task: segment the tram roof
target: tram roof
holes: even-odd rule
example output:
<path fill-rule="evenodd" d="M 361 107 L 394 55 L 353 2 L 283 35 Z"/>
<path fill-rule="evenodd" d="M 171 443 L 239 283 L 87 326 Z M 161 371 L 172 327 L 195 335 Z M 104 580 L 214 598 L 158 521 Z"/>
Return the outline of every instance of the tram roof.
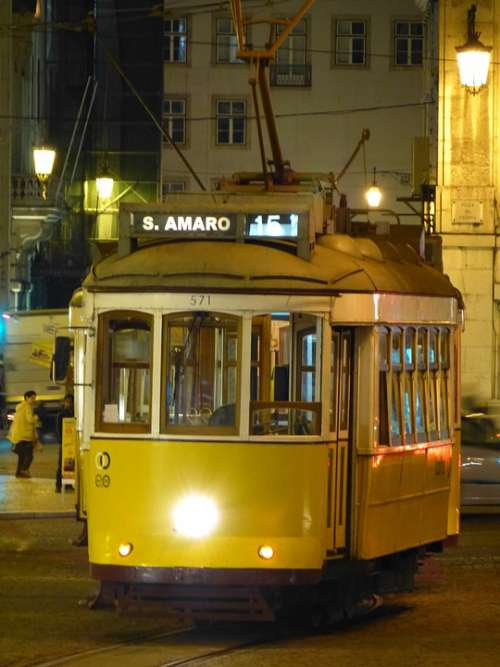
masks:
<path fill-rule="evenodd" d="M 392 293 L 461 298 L 447 277 L 424 262 L 409 245 L 367 238 L 354 238 L 346 235 L 336 234 L 319 237 L 308 260 L 296 256 L 289 244 L 283 241 L 251 242 L 241 243 L 220 240 L 166 241 L 146 244 L 126 256 L 115 254 L 103 259 L 94 266 L 82 285 L 88 290 L 121 292 L 204 291 L 231 293 L 271 293 L 334 294 L 345 292 L 372 293 Z"/>

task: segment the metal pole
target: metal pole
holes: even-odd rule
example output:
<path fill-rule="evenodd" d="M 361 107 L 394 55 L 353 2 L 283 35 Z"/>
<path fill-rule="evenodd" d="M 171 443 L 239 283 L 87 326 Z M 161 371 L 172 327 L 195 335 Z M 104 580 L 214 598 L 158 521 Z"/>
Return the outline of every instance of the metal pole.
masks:
<path fill-rule="evenodd" d="M 70 186 L 72 185 L 75 175 L 78 162 L 86 132 L 90 116 L 93 106 L 96 94 L 98 84 L 95 80 L 93 89 L 85 122 L 82 131 L 76 155 L 70 180 Z"/>
<path fill-rule="evenodd" d="M 81 101 L 76 120 L 74 124 L 72 134 L 70 139 L 63 166 L 60 176 L 58 184 L 55 195 L 55 200 L 56 206 L 58 201 L 64 177 L 67 167 L 72 147 L 75 137 L 77 129 L 79 125 L 85 101 L 86 100 L 91 80 L 91 77 L 88 77 L 84 92 Z"/>

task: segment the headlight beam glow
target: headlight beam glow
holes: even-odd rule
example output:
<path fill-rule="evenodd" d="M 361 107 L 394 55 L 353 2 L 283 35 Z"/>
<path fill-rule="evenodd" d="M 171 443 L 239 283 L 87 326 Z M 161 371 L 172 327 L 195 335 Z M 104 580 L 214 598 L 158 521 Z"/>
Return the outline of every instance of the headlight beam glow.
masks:
<path fill-rule="evenodd" d="M 208 497 L 200 494 L 192 494 L 182 499 L 174 508 L 172 516 L 173 519 L 174 531 L 183 536 L 194 538 L 200 538 L 205 537 L 213 532 L 219 521 L 219 513 L 214 501 Z"/>

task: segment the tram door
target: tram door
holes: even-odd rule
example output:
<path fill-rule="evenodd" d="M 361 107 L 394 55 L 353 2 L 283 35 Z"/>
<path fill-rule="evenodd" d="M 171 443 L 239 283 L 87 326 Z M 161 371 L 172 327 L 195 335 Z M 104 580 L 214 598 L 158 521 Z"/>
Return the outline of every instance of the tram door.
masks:
<path fill-rule="evenodd" d="M 327 521 L 329 549 L 336 553 L 345 549 L 347 532 L 346 526 L 348 514 L 348 473 L 349 447 L 351 432 L 351 388 L 353 369 L 353 329 L 336 327 L 332 331 L 330 421 L 330 431 L 332 439 L 329 450 L 328 508 Z"/>

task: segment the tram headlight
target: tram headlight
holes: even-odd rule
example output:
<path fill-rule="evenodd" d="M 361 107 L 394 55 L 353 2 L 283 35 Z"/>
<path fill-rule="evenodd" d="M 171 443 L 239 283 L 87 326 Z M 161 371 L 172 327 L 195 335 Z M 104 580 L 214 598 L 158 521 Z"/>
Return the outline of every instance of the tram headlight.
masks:
<path fill-rule="evenodd" d="M 259 557 L 265 560 L 269 560 L 273 558 L 274 554 L 274 550 L 272 546 L 268 545 L 261 545 L 258 549 L 258 553 Z"/>
<path fill-rule="evenodd" d="M 193 538 L 201 538 L 210 534 L 215 528 L 219 520 L 219 513 L 214 501 L 206 496 L 197 494 L 193 494 L 185 497 L 174 507 L 173 515 L 174 530 L 181 535 Z"/>

